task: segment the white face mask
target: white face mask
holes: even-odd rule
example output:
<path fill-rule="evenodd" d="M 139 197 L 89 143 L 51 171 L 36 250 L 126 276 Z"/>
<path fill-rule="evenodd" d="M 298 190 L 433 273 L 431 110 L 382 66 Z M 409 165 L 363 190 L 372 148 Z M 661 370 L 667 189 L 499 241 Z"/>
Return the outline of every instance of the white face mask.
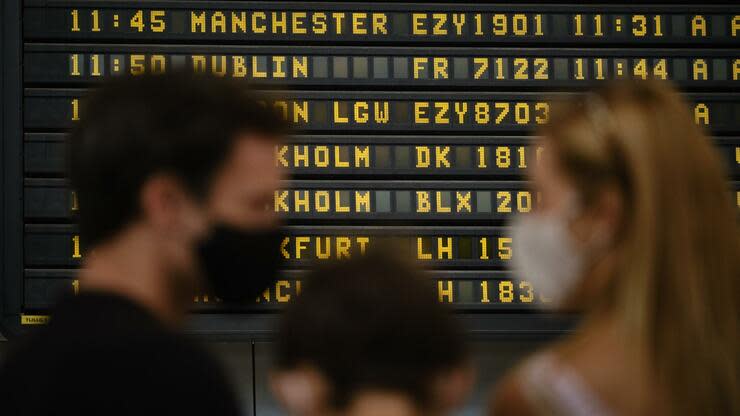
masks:
<path fill-rule="evenodd" d="M 550 301 L 542 307 L 560 307 L 581 281 L 588 266 L 610 243 L 609 233 L 595 230 L 584 244 L 579 244 L 573 237 L 569 229 L 570 220 L 578 217 L 581 211 L 579 199 L 575 193 L 571 193 L 563 207 L 556 212 L 547 214 L 533 213 L 516 216 L 512 223 L 513 253 L 511 268 L 517 279 L 530 282 L 536 290 Z"/>
<path fill-rule="evenodd" d="M 517 216 L 512 223 L 513 253 L 511 267 L 518 279 L 530 282 L 534 288 L 551 301 L 550 307 L 558 307 L 572 291 L 582 276 L 585 262 L 585 257 L 576 244 L 568 229 L 568 220 L 562 216 L 551 214 L 530 214 Z"/>

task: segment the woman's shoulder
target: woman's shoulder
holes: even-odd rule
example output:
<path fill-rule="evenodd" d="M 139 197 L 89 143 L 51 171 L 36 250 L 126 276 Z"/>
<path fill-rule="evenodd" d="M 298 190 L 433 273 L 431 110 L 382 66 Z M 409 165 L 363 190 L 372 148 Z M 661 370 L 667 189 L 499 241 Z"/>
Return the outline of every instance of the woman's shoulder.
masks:
<path fill-rule="evenodd" d="M 501 381 L 493 393 L 491 406 L 492 414 L 501 415 L 520 415 L 525 416 L 547 414 L 591 415 L 608 415 L 612 413 L 594 390 L 561 353 L 558 348 L 551 348 L 534 355 L 516 368 Z"/>
<path fill-rule="evenodd" d="M 490 396 L 488 408 L 491 415 L 533 416 L 537 414 L 531 409 L 520 382 L 519 378 L 515 372 L 508 375 L 500 382 L 494 388 Z"/>
<path fill-rule="evenodd" d="M 531 399 L 532 393 L 530 384 L 530 380 L 536 379 L 536 373 L 542 372 L 542 369 L 547 367 L 553 358 L 554 352 L 550 350 L 546 350 L 536 354 L 529 358 L 505 375 L 497 384 L 491 392 L 489 403 L 489 415 L 533 416 L 539 414 Z"/>

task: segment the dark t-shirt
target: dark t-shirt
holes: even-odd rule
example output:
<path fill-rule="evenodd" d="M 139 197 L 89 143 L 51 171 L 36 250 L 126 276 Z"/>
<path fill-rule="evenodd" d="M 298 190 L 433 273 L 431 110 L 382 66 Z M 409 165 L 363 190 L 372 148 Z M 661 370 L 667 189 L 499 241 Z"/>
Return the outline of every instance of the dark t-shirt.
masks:
<path fill-rule="evenodd" d="M 0 409 L 4 415 L 97 415 L 236 415 L 240 413 L 237 399 L 220 366 L 209 354 L 184 336 L 165 327 L 146 310 L 125 298 L 109 294 L 89 293 L 65 299 L 58 305 L 49 324 L 24 342 L 16 345 L 0 368 Z"/>

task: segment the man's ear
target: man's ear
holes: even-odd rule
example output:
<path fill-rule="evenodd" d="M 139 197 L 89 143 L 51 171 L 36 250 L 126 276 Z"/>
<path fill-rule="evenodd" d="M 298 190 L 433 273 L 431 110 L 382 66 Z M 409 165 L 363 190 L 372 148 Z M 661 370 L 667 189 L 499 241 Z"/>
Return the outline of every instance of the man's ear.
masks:
<path fill-rule="evenodd" d="M 445 413 L 453 410 L 463 405 L 472 390 L 476 378 L 474 369 L 471 365 L 467 364 L 446 371 L 440 374 L 434 379 L 432 389 L 434 397 L 440 410 Z"/>
<path fill-rule="evenodd" d="M 303 416 L 309 416 L 326 414 L 326 410 L 330 387 L 325 377 L 315 368 L 307 366 L 303 366 L 295 369 L 278 371 L 270 373 L 270 386 L 273 394 L 290 415 Z"/>
<path fill-rule="evenodd" d="M 188 198 L 181 184 L 176 178 L 171 175 L 165 174 L 155 174 L 147 179 L 141 187 L 139 202 L 140 206 L 140 213 L 142 220 L 151 224 L 158 228 L 167 230 L 179 226 L 179 217 L 187 202 Z"/>

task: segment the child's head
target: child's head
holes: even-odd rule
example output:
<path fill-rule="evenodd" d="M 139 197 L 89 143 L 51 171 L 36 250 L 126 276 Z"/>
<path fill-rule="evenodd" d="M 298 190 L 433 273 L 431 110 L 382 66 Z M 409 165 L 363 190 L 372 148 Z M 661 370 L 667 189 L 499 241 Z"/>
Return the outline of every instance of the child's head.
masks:
<path fill-rule="evenodd" d="M 290 306 L 283 317 L 277 341 L 276 366 L 272 385 L 276 395 L 290 413 L 304 415 L 340 413 L 353 407 L 361 397 L 384 395 L 402 399 L 417 412 L 425 414 L 442 412 L 455 406 L 464 398 L 472 382 L 460 325 L 445 306 L 438 302 L 431 282 L 411 265 L 386 254 L 378 253 L 328 266 L 311 274 L 296 302 Z"/>

